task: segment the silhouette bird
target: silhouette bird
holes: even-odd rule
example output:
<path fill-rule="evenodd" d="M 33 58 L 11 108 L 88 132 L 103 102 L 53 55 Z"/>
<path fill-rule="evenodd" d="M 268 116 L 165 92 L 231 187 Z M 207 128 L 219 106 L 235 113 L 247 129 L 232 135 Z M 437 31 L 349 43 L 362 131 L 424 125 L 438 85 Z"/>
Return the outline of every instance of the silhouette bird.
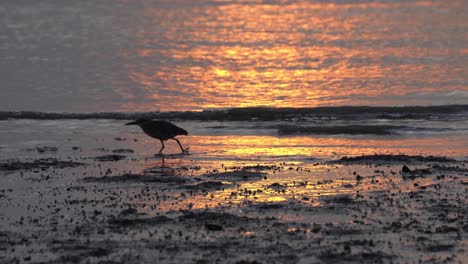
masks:
<path fill-rule="evenodd" d="M 141 127 L 144 132 L 149 136 L 160 140 L 162 145 L 162 146 L 158 153 L 159 155 L 165 147 L 164 142 L 165 140 L 172 139 L 176 141 L 184 154 L 188 152 L 188 148 L 186 149 L 183 148 L 179 140 L 175 138 L 178 135 L 188 135 L 187 131 L 169 122 L 165 121 L 141 119 L 136 120 L 136 121 L 125 124 L 126 125 L 137 125 Z"/>

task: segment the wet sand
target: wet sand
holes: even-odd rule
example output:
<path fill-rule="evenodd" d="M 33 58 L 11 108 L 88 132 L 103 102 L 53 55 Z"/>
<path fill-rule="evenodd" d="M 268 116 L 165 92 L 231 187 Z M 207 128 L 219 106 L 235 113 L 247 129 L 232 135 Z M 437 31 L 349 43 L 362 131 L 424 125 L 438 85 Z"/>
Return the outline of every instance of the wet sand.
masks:
<path fill-rule="evenodd" d="M 331 263 L 467 263 L 468 202 L 468 162 L 443 157 L 411 155 L 371 155 L 315 160 L 311 157 L 308 162 L 291 162 L 286 156 L 281 160 L 256 165 L 241 161 L 225 164 L 205 157 L 204 161 L 194 160 L 192 155 L 170 155 L 140 158 L 130 149 L 100 149 L 93 152 L 84 151 L 90 146 L 77 146 L 72 150 L 79 154 L 67 157 L 60 147 L 50 146 L 25 151 L 28 157 L 4 159 L 0 162 L 0 213 L 0 262 L 5 263 Z M 145 168 L 138 171 L 128 171 L 129 164 L 139 164 Z"/>

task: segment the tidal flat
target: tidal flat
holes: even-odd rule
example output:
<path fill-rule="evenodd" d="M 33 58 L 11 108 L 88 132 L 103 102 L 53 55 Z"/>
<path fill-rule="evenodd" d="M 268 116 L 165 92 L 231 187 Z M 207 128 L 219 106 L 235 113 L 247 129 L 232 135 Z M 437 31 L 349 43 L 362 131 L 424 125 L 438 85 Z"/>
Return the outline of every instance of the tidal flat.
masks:
<path fill-rule="evenodd" d="M 461 148 L 442 144 L 427 145 L 429 138 L 390 138 L 377 135 L 316 137 L 257 135 L 208 135 L 197 132 L 197 127 L 191 123 L 182 123 L 195 134 L 179 139 L 191 149 L 188 155 L 179 154 L 177 144 L 168 142 L 164 155 L 154 155 L 160 145 L 140 132 L 121 125 L 122 121 L 76 120 L 52 121 L 10 120 L 2 122 L 3 130 L 10 138 L 2 137 L 0 152 L 0 262 L 5 263 L 331 263 L 467 263 L 468 201 L 468 162 Z"/>

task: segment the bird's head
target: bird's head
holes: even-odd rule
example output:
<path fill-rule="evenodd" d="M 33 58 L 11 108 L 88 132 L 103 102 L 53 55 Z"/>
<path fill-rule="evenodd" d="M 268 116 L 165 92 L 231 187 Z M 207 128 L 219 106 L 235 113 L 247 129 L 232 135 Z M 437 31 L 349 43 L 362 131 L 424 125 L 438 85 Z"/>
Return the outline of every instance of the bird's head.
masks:
<path fill-rule="evenodd" d="M 143 119 L 139 119 L 137 120 L 136 121 L 125 124 L 126 125 L 141 125 L 146 123 L 151 120 Z"/>

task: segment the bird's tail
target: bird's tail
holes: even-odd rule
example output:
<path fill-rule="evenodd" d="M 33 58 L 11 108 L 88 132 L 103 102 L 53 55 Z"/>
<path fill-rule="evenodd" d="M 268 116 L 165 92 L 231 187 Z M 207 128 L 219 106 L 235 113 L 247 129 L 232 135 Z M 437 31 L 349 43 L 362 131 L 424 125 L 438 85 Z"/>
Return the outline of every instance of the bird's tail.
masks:
<path fill-rule="evenodd" d="M 173 129 L 174 129 L 175 135 L 188 135 L 188 132 L 184 129 L 177 126 L 174 126 Z"/>
<path fill-rule="evenodd" d="M 188 132 L 184 129 L 180 128 L 179 134 L 180 133 L 182 135 L 188 135 Z"/>

